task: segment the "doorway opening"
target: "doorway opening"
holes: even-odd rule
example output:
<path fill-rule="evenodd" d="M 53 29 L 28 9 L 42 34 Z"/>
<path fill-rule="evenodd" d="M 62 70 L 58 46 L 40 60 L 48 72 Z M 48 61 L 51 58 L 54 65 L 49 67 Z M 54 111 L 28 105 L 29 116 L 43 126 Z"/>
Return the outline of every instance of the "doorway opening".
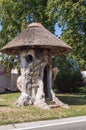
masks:
<path fill-rule="evenodd" d="M 46 65 L 44 69 L 44 74 L 43 78 L 44 88 L 45 98 L 46 100 L 49 96 L 49 87 L 50 89 L 49 84 L 50 84 L 49 81 L 50 83 L 49 79 L 50 75 L 49 77 L 50 72 L 49 74 L 50 68 L 49 70 L 49 65 Z"/>

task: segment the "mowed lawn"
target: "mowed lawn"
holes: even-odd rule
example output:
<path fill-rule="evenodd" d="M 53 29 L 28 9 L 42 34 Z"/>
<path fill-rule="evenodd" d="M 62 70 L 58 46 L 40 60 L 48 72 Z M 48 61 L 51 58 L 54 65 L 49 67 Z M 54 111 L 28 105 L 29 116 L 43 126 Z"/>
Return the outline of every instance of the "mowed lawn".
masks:
<path fill-rule="evenodd" d="M 31 106 L 19 107 L 15 106 L 15 103 L 18 98 L 20 95 L 20 93 L 12 93 L 8 94 L 0 94 L 0 125 L 8 124 L 13 123 L 27 122 L 40 120 L 57 119 L 62 118 L 75 116 L 79 116 L 86 115 L 86 97 L 85 95 L 77 94 L 57 94 L 57 95 L 61 101 L 63 101 L 65 103 L 69 104 L 70 108 L 69 109 L 61 108 L 60 107 L 49 110 L 46 110 Z"/>

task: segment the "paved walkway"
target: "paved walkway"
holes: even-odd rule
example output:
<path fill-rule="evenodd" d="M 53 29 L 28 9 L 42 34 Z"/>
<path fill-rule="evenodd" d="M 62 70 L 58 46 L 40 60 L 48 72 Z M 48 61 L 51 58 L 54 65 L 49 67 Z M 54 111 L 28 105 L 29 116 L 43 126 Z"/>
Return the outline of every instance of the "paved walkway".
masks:
<path fill-rule="evenodd" d="M 50 125 L 50 126 L 54 124 L 67 124 L 69 121 L 69 123 L 74 122 L 78 121 L 76 120 L 81 121 L 86 121 L 86 116 L 82 116 L 78 117 L 66 118 L 60 119 L 50 120 L 44 121 L 40 121 L 32 122 L 22 123 L 14 124 L 4 125 L 0 126 L 0 130 L 20 130 L 22 127 L 22 129 L 25 128 L 23 129 L 27 128 L 31 129 L 29 128 L 36 128 L 34 127 L 38 128 L 36 127 L 41 127 L 45 126 Z"/>

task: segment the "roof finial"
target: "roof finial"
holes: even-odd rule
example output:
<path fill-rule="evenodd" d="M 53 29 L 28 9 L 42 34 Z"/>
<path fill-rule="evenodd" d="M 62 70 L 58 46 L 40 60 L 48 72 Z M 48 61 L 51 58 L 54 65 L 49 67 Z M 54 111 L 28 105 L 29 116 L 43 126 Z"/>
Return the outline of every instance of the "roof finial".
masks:
<path fill-rule="evenodd" d="M 42 26 L 42 24 L 38 22 L 32 22 L 34 23 L 30 23 L 28 26 L 28 27 L 37 26 Z"/>

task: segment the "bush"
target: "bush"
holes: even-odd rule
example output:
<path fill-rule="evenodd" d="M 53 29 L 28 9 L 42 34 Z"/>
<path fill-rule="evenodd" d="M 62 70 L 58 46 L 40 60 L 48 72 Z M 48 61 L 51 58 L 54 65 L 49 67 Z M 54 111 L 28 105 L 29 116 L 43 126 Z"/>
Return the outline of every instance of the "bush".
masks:
<path fill-rule="evenodd" d="M 66 71 L 60 71 L 57 76 L 55 81 L 55 85 L 54 88 L 57 89 L 58 92 L 63 92 L 61 93 L 65 92 L 64 93 L 68 92 L 72 93 L 79 92 L 81 86 L 83 85 L 82 76 L 80 72 L 81 71 L 74 71 L 70 73 Z"/>
<path fill-rule="evenodd" d="M 86 95 L 86 86 L 84 86 L 80 88 L 80 92 Z"/>

